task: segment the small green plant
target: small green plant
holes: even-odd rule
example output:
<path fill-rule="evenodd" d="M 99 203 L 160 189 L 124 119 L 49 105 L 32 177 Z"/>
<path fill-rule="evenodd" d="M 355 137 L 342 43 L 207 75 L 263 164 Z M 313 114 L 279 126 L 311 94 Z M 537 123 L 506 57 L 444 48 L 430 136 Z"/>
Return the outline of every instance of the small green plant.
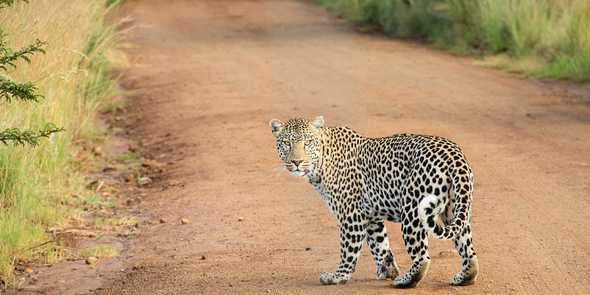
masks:
<path fill-rule="evenodd" d="M 124 153 L 117 157 L 117 160 L 120 161 L 127 163 L 136 163 L 140 161 L 141 160 L 141 156 L 139 153 L 130 151 L 128 151 Z"/>
<path fill-rule="evenodd" d="M 111 198 L 104 198 L 96 194 L 91 194 L 87 196 L 87 197 L 82 199 L 82 203 L 81 205 L 88 210 L 93 209 L 109 208 L 113 208 L 116 206 Z"/>
<path fill-rule="evenodd" d="M 94 226 L 96 229 L 107 230 L 115 230 L 119 228 L 126 227 L 131 227 L 136 226 L 139 222 L 137 218 L 128 216 L 117 218 L 107 218 L 99 217 L 94 220 Z"/>
<path fill-rule="evenodd" d="M 84 249 L 80 252 L 80 257 L 83 258 L 94 257 L 98 258 L 105 257 L 115 257 L 119 255 L 119 251 L 111 246 L 112 245 L 98 245 Z"/>

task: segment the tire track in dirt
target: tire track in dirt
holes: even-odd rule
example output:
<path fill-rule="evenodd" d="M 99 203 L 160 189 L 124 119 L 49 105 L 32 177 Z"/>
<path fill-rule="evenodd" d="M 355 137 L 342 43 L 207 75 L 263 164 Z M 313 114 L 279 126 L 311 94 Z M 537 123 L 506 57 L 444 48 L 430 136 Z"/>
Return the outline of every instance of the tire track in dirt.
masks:
<path fill-rule="evenodd" d="M 459 259 L 449 242 L 431 241 L 432 266 L 427 277 L 411 294 L 427 294 L 435 291 L 453 294 L 590 294 L 590 226 L 590 198 L 590 96 L 586 87 L 522 80 L 497 71 L 474 66 L 470 59 L 455 57 L 414 44 L 358 33 L 310 2 L 301 1 L 127 1 L 123 10 L 134 19 L 133 48 L 128 50 L 132 65 L 123 78 L 126 86 L 139 92 L 132 100 L 132 111 L 141 118 L 134 134 L 153 156 L 180 158 L 166 173 L 162 185 L 172 181 L 184 183 L 164 190 L 158 187 L 140 204 L 150 219 L 163 217 L 173 221 L 151 227 L 135 240 L 127 264 L 132 271 L 113 276 L 112 283 L 98 294 L 184 294 L 207 293 L 339 294 L 343 293 L 408 294 L 404 291 L 390 288 L 390 282 L 374 280 L 373 262 L 365 248 L 352 282 L 343 286 L 319 286 L 319 272 L 332 270 L 338 262 L 338 240 L 335 222 L 314 190 L 305 181 L 294 178 L 281 171 L 267 123 L 271 118 L 324 115 L 329 125 L 347 125 L 368 136 L 384 136 L 405 131 L 445 136 L 461 144 L 475 169 L 477 185 L 474 197 L 474 233 L 482 274 L 475 286 L 456 288 L 447 283 L 459 266 Z M 393 249 L 403 269 L 409 266 L 397 224 L 389 224 Z M 175 221 L 184 216 L 191 223 L 179 226 Z"/>

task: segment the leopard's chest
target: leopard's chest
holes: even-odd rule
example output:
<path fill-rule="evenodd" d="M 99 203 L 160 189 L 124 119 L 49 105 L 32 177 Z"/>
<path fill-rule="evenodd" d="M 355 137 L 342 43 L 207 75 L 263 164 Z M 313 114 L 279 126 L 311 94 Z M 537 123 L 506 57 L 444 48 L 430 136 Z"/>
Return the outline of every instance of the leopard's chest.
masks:
<path fill-rule="evenodd" d="M 319 182 L 312 182 L 312 184 L 314 188 L 319 194 L 321 198 L 325 203 L 328 208 L 330 209 L 331 213 L 338 217 L 339 214 L 341 205 L 339 204 L 338 199 L 330 188 L 325 185 L 325 183 Z"/>

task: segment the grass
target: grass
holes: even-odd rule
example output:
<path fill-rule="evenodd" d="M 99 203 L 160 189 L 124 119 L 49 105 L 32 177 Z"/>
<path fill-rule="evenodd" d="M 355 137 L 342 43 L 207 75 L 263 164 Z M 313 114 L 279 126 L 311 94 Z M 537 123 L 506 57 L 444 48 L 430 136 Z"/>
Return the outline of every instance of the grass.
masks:
<path fill-rule="evenodd" d="M 79 206 L 84 208 L 88 210 L 94 209 L 109 208 L 114 208 L 115 206 L 113 200 L 109 198 L 105 198 L 96 194 L 87 194 L 85 198 L 81 200 L 82 202 Z"/>
<path fill-rule="evenodd" d="M 138 222 L 137 218 L 128 216 L 116 218 L 96 218 L 94 221 L 94 227 L 98 229 L 108 230 L 112 230 L 117 229 L 123 227 L 132 227 L 137 226 Z"/>
<path fill-rule="evenodd" d="M 139 153 L 130 151 L 128 151 L 124 153 L 117 157 L 117 160 L 122 162 L 129 163 L 139 163 L 142 157 L 141 156 Z"/>
<path fill-rule="evenodd" d="M 590 81 L 590 1 L 584 0 L 391 0 L 387 1 L 375 0 L 317 0 L 322 4 L 363 27 L 375 28 L 393 36 L 423 39 L 440 47 L 459 52 L 481 55 L 492 58 L 488 63 L 513 71 L 525 73 L 532 76 L 580 81 Z M 502 58 L 493 58 L 499 54 Z"/>
<path fill-rule="evenodd" d="M 95 123 L 97 110 L 108 101 L 114 90 L 114 85 L 109 74 L 109 60 L 107 55 L 113 44 L 114 28 L 103 21 L 108 8 L 103 1 L 37 0 L 29 3 L 19 2 L 13 7 L 0 10 L 0 22 L 9 45 L 14 48 L 25 46 L 38 38 L 48 42 L 47 53 L 33 56 L 31 64 L 22 63 L 8 74 L 17 81 L 33 81 L 46 98 L 37 104 L 15 102 L 8 104 L 0 102 L 0 130 L 8 127 L 37 128 L 48 122 L 52 122 L 67 129 L 34 147 L 0 146 L 0 282 L 11 283 L 14 266 L 16 262 L 40 258 L 51 260 L 58 256 L 52 246 L 41 248 L 34 247 L 50 239 L 44 230 L 48 227 L 65 223 L 70 212 L 66 205 L 72 195 L 87 195 L 81 175 L 75 168 L 75 156 L 80 151 L 75 142 L 79 139 L 99 136 Z"/>
<path fill-rule="evenodd" d="M 119 255 L 119 252 L 114 248 L 110 245 L 98 245 L 88 248 L 81 250 L 79 256 L 82 258 L 95 257 L 99 258 L 106 257 L 115 257 Z"/>

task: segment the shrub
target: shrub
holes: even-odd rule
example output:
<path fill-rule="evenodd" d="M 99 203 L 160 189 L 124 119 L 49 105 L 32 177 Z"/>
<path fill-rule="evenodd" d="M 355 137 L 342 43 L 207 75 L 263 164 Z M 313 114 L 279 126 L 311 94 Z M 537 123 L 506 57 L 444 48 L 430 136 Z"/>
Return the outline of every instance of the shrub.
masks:
<path fill-rule="evenodd" d="M 445 48 L 476 53 L 508 55 L 513 60 L 537 60 L 541 63 L 531 63 L 531 67 L 519 69 L 535 76 L 584 81 L 590 80 L 590 2 L 585 0 L 390 0 L 386 1 L 374 0 L 320 0 L 321 3 L 351 20 L 365 26 L 374 26 L 393 36 L 419 38 Z M 513 61 L 508 60 L 503 66 L 510 67 Z"/>

